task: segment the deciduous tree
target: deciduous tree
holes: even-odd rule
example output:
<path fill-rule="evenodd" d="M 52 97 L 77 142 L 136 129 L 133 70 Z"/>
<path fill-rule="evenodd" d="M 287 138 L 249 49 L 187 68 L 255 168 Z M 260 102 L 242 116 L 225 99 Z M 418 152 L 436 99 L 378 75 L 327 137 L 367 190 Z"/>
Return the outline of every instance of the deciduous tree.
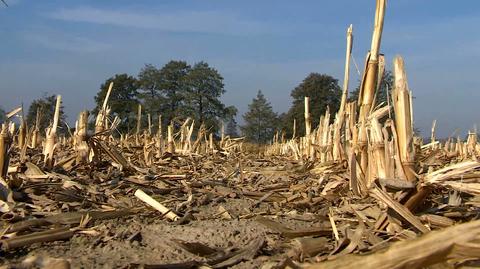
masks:
<path fill-rule="evenodd" d="M 116 74 L 116 75 L 108 79 L 100 86 L 100 90 L 95 97 L 96 107 L 93 114 L 97 114 L 102 105 L 106 95 L 110 82 L 113 82 L 113 87 L 108 101 L 108 105 L 111 109 L 110 116 L 117 116 L 121 119 L 121 123 L 118 127 L 120 131 L 129 131 L 135 129 L 136 120 L 135 120 L 137 108 L 139 103 L 138 98 L 138 80 L 135 78 L 127 74 Z"/>
<path fill-rule="evenodd" d="M 185 108 L 180 106 L 184 104 L 185 96 L 188 90 L 188 86 L 186 82 L 186 77 L 189 72 L 191 68 L 185 61 L 174 61 L 172 60 L 160 69 L 159 73 L 160 81 L 159 85 L 160 91 L 166 99 L 166 106 L 163 115 L 166 122 L 170 122 L 172 120 L 177 117 L 180 118 L 186 117 L 184 116 Z"/>
<path fill-rule="evenodd" d="M 216 69 L 212 68 L 205 62 L 199 62 L 192 67 L 189 71 L 185 79 L 188 85 L 188 91 L 185 95 L 185 105 L 184 109 L 189 111 L 190 116 L 196 119 L 198 123 L 202 123 L 209 129 L 217 131 L 219 127 L 220 120 L 226 118 L 229 111 L 221 101 L 220 97 L 225 93 L 223 81 L 223 78 Z"/>
<path fill-rule="evenodd" d="M 341 97 L 341 89 L 338 84 L 338 80 L 329 75 L 316 73 L 311 73 L 295 88 L 292 90 L 291 95 L 293 99 L 293 103 L 292 106 L 283 118 L 283 125 L 285 129 L 287 137 L 293 135 L 293 119 L 296 119 L 297 135 L 305 135 L 304 104 L 304 97 L 310 97 L 310 115 L 313 127 L 317 126 L 320 118 L 325 112 L 328 106 L 332 112 L 337 111 L 340 105 Z"/>
<path fill-rule="evenodd" d="M 56 101 L 56 95 L 51 95 L 45 92 L 42 97 L 37 99 L 33 100 L 28 109 L 28 112 L 26 116 L 26 120 L 29 126 L 35 126 L 37 112 L 40 113 L 39 122 L 38 128 L 42 133 L 53 121 L 55 111 Z M 65 117 L 63 104 L 60 108 L 59 121 L 58 129 L 58 133 L 66 132 Z"/>
<path fill-rule="evenodd" d="M 163 111 L 166 100 L 163 95 L 160 87 L 161 81 L 161 77 L 160 70 L 151 64 L 146 64 L 141 70 L 138 75 L 138 97 L 142 102 L 145 112 L 150 114 L 155 115 L 162 113 Z"/>

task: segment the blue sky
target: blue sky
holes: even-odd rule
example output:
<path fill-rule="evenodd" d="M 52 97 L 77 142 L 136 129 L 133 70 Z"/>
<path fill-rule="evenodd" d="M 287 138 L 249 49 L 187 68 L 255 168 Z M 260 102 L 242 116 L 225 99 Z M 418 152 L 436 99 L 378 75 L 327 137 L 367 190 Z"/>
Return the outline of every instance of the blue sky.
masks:
<path fill-rule="evenodd" d="M 62 1 L 6 0 L 10 7 L 0 7 L 0 32 L 2 39 L 0 54 L 0 104 L 6 111 L 23 102 L 26 106 L 45 92 L 62 94 L 69 121 L 73 121 L 80 110 L 93 108 L 93 99 L 102 81 L 116 73 L 136 74 L 145 63 L 161 66 L 172 59 L 185 60 L 192 64 L 203 60 L 218 69 L 225 79 L 226 95 L 222 98 L 227 105 L 236 105 L 243 114 L 259 88 L 263 91 L 277 112 L 285 112 L 291 104 L 290 91 L 311 72 L 327 73 L 341 80 L 343 72 L 346 27 L 352 23 L 354 27 L 354 42 L 353 55 L 362 69 L 365 54 L 369 48 L 375 4 L 375 0 L 299 1 L 266 0 L 262 1 L 181 0 L 161 1 Z M 448 136 L 458 128 L 462 134 L 480 122 L 476 105 L 480 99 L 480 92 L 477 88 L 480 53 L 480 1 L 474 0 L 457 2 L 442 0 L 392 0 L 388 3 L 381 51 L 386 55 L 389 69 L 394 56 L 399 54 L 404 57 L 410 87 L 415 97 L 414 104 L 415 124 L 428 136 L 432 120 L 437 119 L 438 135 Z M 352 65 L 351 76 L 351 89 L 356 87 L 359 76 Z"/>

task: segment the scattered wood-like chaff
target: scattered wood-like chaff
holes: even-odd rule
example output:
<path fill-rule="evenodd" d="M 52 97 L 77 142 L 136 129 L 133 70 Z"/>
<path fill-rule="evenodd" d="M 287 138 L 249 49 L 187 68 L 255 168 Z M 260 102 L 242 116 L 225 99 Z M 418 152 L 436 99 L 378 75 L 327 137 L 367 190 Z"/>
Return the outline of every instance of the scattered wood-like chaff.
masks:
<path fill-rule="evenodd" d="M 466 142 L 459 138 L 442 141 L 436 138 L 434 122 L 429 143 L 413 134 L 412 94 L 409 88 L 403 59 L 399 55 L 393 60 L 395 82 L 387 103 L 376 102 L 386 58 L 380 51 L 386 0 L 378 0 L 371 49 L 367 56 L 358 102 L 347 102 L 350 55 L 353 42 L 353 26 L 348 27 L 343 92 L 339 112 L 326 109 L 317 126 L 312 126 L 311 108 L 315 106 L 305 95 L 305 137 L 299 137 L 295 130 L 297 122 L 293 120 L 294 134 L 290 140 L 278 132 L 267 147 L 245 144 L 243 138 L 226 137 L 223 124 L 219 139 L 204 125 L 189 118 L 182 120 L 176 118 L 164 127 L 161 115 L 147 115 L 138 105 L 136 129 L 131 133 L 118 133 L 117 128 L 121 120 L 110 115 L 109 98 L 115 87 L 111 82 L 103 103 L 95 119 L 95 127 L 89 130 L 87 112 L 80 112 L 74 133 L 64 136 L 57 129 L 61 97 L 57 97 L 54 121 L 44 134 L 39 128 L 40 110 L 34 126 L 27 126 L 22 116 L 18 129 L 11 118 L 22 111 L 21 107 L 10 111 L 0 133 L 0 248 L 10 265 L 40 267 L 58 263 L 62 266 L 93 267 L 102 258 L 104 267 L 177 268 L 224 268 L 243 263 L 245 268 L 284 268 L 288 267 L 335 268 L 420 268 L 441 263 L 453 266 L 479 263 L 480 224 L 477 220 L 480 204 L 480 145 L 475 132 L 469 132 Z M 21 262 L 21 249 L 40 252 Z M 86 261 L 79 255 L 94 255 L 102 253 Z M 158 126 L 154 126 L 152 117 L 158 117 Z M 141 125 L 145 113 L 148 125 Z"/>

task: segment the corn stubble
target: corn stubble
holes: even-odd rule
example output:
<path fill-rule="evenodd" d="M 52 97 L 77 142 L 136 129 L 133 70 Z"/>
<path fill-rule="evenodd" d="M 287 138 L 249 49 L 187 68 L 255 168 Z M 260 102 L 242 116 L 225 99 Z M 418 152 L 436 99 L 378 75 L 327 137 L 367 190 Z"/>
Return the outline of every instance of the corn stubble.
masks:
<path fill-rule="evenodd" d="M 415 135 L 412 102 L 404 60 L 400 55 L 393 58 L 394 82 L 387 104 L 376 101 L 386 59 L 380 52 L 386 5 L 386 0 L 377 0 L 371 49 L 366 58 L 358 101 L 348 102 L 350 59 L 353 43 L 353 26 L 348 27 L 343 88 L 339 111 L 326 110 L 315 129 L 311 123 L 310 107 L 315 106 L 305 95 L 305 136 L 299 137 L 296 132 L 296 120 L 292 121 L 294 133 L 290 140 L 278 132 L 268 146 L 246 144 L 243 139 L 226 136 L 222 125 L 219 139 L 202 124 L 191 119 L 171 122 L 164 128 L 161 115 L 146 114 L 148 126 L 142 126 L 143 109 L 138 105 L 135 133 L 119 133 L 116 129 L 121 119 L 110 116 L 109 97 L 116 86 L 110 83 L 102 106 L 95 118 L 94 130 L 88 130 L 89 112 L 79 113 L 73 134 L 66 136 L 58 132 L 61 96 L 57 97 L 54 118 L 43 137 L 39 126 L 41 111 L 37 112 L 35 124 L 29 127 L 22 116 L 18 129 L 10 119 L 22 109 L 9 112 L 0 132 L 0 177 L 1 219 L 5 226 L 0 243 L 1 251 L 8 252 L 35 243 L 68 240 L 76 233 L 82 236 L 98 234 L 91 222 L 142 214 L 162 218 L 171 225 L 202 221 L 202 216 L 193 214 L 200 206 L 216 199 L 246 199 L 253 203 L 238 214 L 222 204 L 211 218 L 223 221 L 251 219 L 269 230 L 268 240 L 260 239 L 227 252 L 195 241 L 174 240 L 176 245 L 199 258 L 173 264 L 151 264 L 140 260 L 141 265 L 219 268 L 254 259 L 260 254 L 277 253 L 268 261 L 262 260 L 266 268 L 299 268 L 427 268 L 465 266 L 478 264 L 480 257 L 480 223 L 476 220 L 480 203 L 480 151 L 476 131 L 470 131 L 465 142 L 459 137 L 441 141 L 436 138 L 434 121 L 429 143 Z M 309 225 L 291 228 L 280 222 L 281 218 L 301 220 Z M 132 267 L 140 261 L 131 261 Z"/>

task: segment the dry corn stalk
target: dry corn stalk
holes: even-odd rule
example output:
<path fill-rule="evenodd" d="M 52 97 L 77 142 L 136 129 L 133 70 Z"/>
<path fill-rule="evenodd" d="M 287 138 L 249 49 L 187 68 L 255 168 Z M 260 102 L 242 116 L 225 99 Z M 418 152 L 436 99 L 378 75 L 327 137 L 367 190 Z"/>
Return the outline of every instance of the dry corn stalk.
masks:
<path fill-rule="evenodd" d="M 408 181 L 412 181 L 416 179 L 414 168 L 414 160 L 415 156 L 413 140 L 414 136 L 413 131 L 413 127 L 411 105 L 411 94 L 408 86 L 406 74 L 404 67 L 404 60 L 398 55 L 394 60 L 395 86 L 392 95 L 395 114 L 395 124 L 397 133 L 400 158 Z"/>
<path fill-rule="evenodd" d="M 295 139 L 296 137 L 296 120 L 294 117 L 293 122 L 293 130 L 292 139 Z"/>
<path fill-rule="evenodd" d="M 380 269 L 411 268 L 422 268 L 448 261 L 461 261 L 477 259 L 480 251 L 480 220 L 479 220 L 450 227 L 442 230 L 431 232 L 416 239 L 397 242 L 393 244 L 385 250 L 368 255 L 348 255 L 331 261 L 315 264 L 308 267 L 308 269 L 353 268 L 376 268 Z"/>
<path fill-rule="evenodd" d="M 150 196 L 141 190 L 137 189 L 134 195 L 139 199 L 151 206 L 167 217 L 169 219 L 173 221 L 175 221 L 179 219 L 179 217 L 173 212 L 154 199 Z"/>
<path fill-rule="evenodd" d="M 225 138 L 225 126 L 223 120 L 221 123 L 221 134 L 220 147 L 223 147 L 224 142 Z"/>
<path fill-rule="evenodd" d="M 0 177 L 5 178 L 6 178 L 9 162 L 9 150 L 12 143 L 12 139 L 7 129 L 7 124 L 5 123 L 1 125 L 0 140 Z"/>
<path fill-rule="evenodd" d="M 309 104 L 309 97 L 305 97 L 304 100 L 305 104 L 303 105 L 305 106 L 304 108 L 305 128 L 305 132 L 307 138 L 310 135 L 311 131 L 310 113 Z"/>
<path fill-rule="evenodd" d="M 466 161 L 451 165 L 428 174 L 424 177 L 423 182 L 424 185 L 440 185 L 449 187 L 457 190 L 475 195 L 480 195 L 480 184 L 477 176 L 472 177 L 468 176 L 469 174 L 479 170 L 480 168 L 480 162 L 476 161 Z"/>
<path fill-rule="evenodd" d="M 109 87 L 106 94 L 103 104 L 101 108 L 98 113 L 95 124 L 95 133 L 99 133 L 103 131 L 107 126 L 106 127 L 107 112 L 107 108 L 108 100 L 112 90 L 113 86 L 113 82 L 110 82 Z"/>
<path fill-rule="evenodd" d="M 433 150 L 434 149 L 436 148 L 436 144 L 438 143 L 436 140 L 435 130 L 436 128 L 436 121 L 435 119 L 432 123 L 431 133 L 430 144 Z"/>
<path fill-rule="evenodd" d="M 209 136 L 209 149 L 212 154 L 214 151 L 213 137 L 213 133 L 210 133 Z"/>
<path fill-rule="evenodd" d="M 40 118 L 41 112 L 40 108 L 37 108 L 36 115 L 35 125 L 33 130 L 32 137 L 31 146 L 32 148 L 36 148 L 37 146 L 38 140 L 39 142 L 40 136 L 39 138 L 40 132 L 39 128 L 40 122 Z"/>
<path fill-rule="evenodd" d="M 371 169 L 375 172 L 369 175 L 370 177 L 367 183 L 367 187 L 371 187 L 370 186 L 376 178 L 382 178 L 382 179 L 386 178 L 386 164 L 385 147 L 384 138 L 381 125 L 376 117 L 370 120 L 370 144 L 369 148 L 371 148 L 376 166 L 376 170 L 371 163 L 369 164 Z"/>
<path fill-rule="evenodd" d="M 467 157 L 471 157 L 474 159 L 476 159 L 476 153 L 477 139 L 477 135 L 476 130 L 472 132 L 468 131 L 468 136 L 466 144 Z"/>
<path fill-rule="evenodd" d="M 162 116 L 160 115 L 158 115 L 158 128 L 156 138 L 156 147 L 157 151 L 156 156 L 158 158 L 160 158 L 163 153 L 163 143 L 162 124 Z"/>
<path fill-rule="evenodd" d="M 305 136 L 307 145 L 306 146 L 305 151 L 305 155 L 308 156 L 310 155 L 311 149 L 311 125 L 310 116 L 309 101 L 309 97 L 305 97 L 304 100 L 305 104 L 303 105 L 305 106 L 304 108 L 305 128 Z"/>
<path fill-rule="evenodd" d="M 26 122 L 23 116 L 22 116 L 19 130 L 18 135 L 18 145 L 19 149 L 21 149 L 26 145 L 27 133 L 27 127 Z"/>
<path fill-rule="evenodd" d="M 175 153 L 175 145 L 173 135 L 173 126 L 174 125 L 170 124 L 167 129 L 167 151 L 170 153 Z"/>
<path fill-rule="evenodd" d="M 379 62 L 379 53 L 385 12 L 386 4 L 386 0 L 377 0 L 374 29 L 372 39 L 371 50 L 367 56 L 365 68 L 360 89 L 359 98 L 358 103 L 360 107 L 359 122 L 359 130 L 358 145 L 359 149 L 361 170 L 365 172 L 368 168 L 367 132 L 366 126 L 366 122 L 373 105 L 375 90 L 377 89 Z"/>
<path fill-rule="evenodd" d="M 152 126 L 151 117 L 150 113 L 147 114 L 148 130 L 148 135 L 151 136 L 152 134 Z"/>
<path fill-rule="evenodd" d="M 339 110 L 337 113 L 334 132 L 333 151 L 333 156 L 336 161 L 340 160 L 344 158 L 342 155 L 342 151 L 341 130 L 343 127 L 345 115 L 345 108 L 348 94 L 349 76 L 350 63 L 350 59 L 352 48 L 352 37 L 353 27 L 351 24 L 347 30 L 347 43 L 345 59 L 345 67 L 344 76 L 343 89 L 341 101 Z"/>
<path fill-rule="evenodd" d="M 54 159 L 53 158 L 56 140 L 56 134 L 58 125 L 59 117 L 61 102 L 61 96 L 57 95 L 55 110 L 54 116 L 53 123 L 51 127 L 47 128 L 46 132 L 46 136 L 43 154 L 44 154 L 44 160 L 45 166 L 49 169 L 53 168 L 53 163 Z"/>
<path fill-rule="evenodd" d="M 137 146 L 140 145 L 139 139 L 141 128 L 142 109 L 142 108 L 141 104 L 138 104 L 137 116 L 137 120 L 135 136 L 136 144 Z"/>
<path fill-rule="evenodd" d="M 88 162 L 88 160 L 90 149 L 87 142 L 87 134 L 88 122 L 89 112 L 85 110 L 80 113 L 76 126 L 74 141 L 75 141 L 76 159 L 77 163 L 84 163 Z"/>

